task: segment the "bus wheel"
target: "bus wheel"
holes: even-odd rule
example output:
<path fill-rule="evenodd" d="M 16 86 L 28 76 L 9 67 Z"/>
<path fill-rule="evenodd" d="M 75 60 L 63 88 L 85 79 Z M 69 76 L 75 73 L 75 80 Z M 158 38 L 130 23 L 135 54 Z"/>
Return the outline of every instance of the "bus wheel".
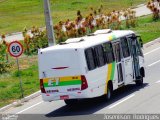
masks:
<path fill-rule="evenodd" d="M 112 96 L 113 90 L 112 84 L 108 84 L 107 92 L 106 97 L 107 100 L 110 100 Z"/>
<path fill-rule="evenodd" d="M 63 101 L 67 104 L 65 105 L 70 105 L 68 106 L 76 104 L 78 101 L 78 99 L 68 99 Z"/>
<path fill-rule="evenodd" d="M 143 84 L 143 77 L 141 76 L 139 77 L 137 77 L 139 78 L 135 81 L 137 86 L 142 86 Z"/>

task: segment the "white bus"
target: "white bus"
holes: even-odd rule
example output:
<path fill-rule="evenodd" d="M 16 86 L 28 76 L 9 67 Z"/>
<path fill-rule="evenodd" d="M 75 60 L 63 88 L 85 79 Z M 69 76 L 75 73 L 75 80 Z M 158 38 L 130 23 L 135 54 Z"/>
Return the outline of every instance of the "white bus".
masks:
<path fill-rule="evenodd" d="M 113 91 L 114 90 L 120 87 L 128 84 L 134 82 L 138 85 L 143 85 L 143 77 L 145 77 L 144 62 L 144 57 L 141 48 L 142 44 L 142 40 L 138 38 L 133 31 L 127 30 L 116 30 L 112 31 L 108 29 L 103 30 L 99 30 L 94 33 L 90 35 L 78 38 L 72 38 L 67 40 L 67 41 L 54 46 L 42 49 L 39 50 L 38 54 L 39 70 L 40 86 L 43 100 L 46 101 L 64 100 L 66 104 L 71 105 L 75 103 L 80 99 L 88 98 L 92 98 L 105 95 L 106 99 L 110 99 Z"/>

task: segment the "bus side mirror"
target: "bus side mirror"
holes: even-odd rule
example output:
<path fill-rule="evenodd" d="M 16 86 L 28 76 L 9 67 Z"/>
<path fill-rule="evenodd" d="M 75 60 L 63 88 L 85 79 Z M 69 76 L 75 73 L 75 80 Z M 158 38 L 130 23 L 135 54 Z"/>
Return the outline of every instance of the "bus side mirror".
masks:
<path fill-rule="evenodd" d="M 139 43 L 141 47 L 142 49 L 143 47 L 143 41 L 140 36 L 136 36 L 138 39 Z"/>
<path fill-rule="evenodd" d="M 139 41 L 142 48 L 143 48 L 143 42 L 141 38 L 141 36 L 139 40 Z"/>

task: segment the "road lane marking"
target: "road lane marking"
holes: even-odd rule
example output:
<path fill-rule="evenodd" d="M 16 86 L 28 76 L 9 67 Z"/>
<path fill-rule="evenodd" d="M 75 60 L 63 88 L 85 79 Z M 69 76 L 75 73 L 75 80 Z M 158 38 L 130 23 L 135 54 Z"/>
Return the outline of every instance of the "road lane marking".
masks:
<path fill-rule="evenodd" d="M 23 110 L 16 113 L 16 114 L 20 114 L 21 113 L 34 107 L 44 102 L 42 101 L 40 102 L 35 104 Z"/>
<path fill-rule="evenodd" d="M 147 66 L 150 67 L 158 63 L 159 61 L 160 63 L 160 60 L 159 60 Z"/>
<path fill-rule="evenodd" d="M 125 98 L 114 104 L 109 107 L 108 109 L 111 109 L 118 105 L 131 98 L 135 96 L 135 94 L 133 94 Z"/>
<path fill-rule="evenodd" d="M 156 83 L 160 83 L 160 79 L 159 81 L 155 82 Z"/>
<path fill-rule="evenodd" d="M 143 55 L 147 55 L 160 49 L 160 47 L 159 47 L 155 49 L 154 49 L 149 52 L 148 52 Z"/>

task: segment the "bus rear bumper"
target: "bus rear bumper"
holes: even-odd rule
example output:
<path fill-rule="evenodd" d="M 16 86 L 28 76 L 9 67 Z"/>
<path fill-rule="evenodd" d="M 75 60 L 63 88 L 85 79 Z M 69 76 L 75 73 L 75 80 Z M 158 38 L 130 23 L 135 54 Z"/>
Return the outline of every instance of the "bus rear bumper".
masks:
<path fill-rule="evenodd" d="M 57 93 L 47 94 L 49 93 L 42 93 L 42 97 L 44 101 L 54 101 L 58 100 L 73 99 L 82 99 L 95 97 L 88 93 L 90 92 L 86 92 L 86 89 L 85 92 L 80 91 L 78 92 L 71 92 Z"/>

